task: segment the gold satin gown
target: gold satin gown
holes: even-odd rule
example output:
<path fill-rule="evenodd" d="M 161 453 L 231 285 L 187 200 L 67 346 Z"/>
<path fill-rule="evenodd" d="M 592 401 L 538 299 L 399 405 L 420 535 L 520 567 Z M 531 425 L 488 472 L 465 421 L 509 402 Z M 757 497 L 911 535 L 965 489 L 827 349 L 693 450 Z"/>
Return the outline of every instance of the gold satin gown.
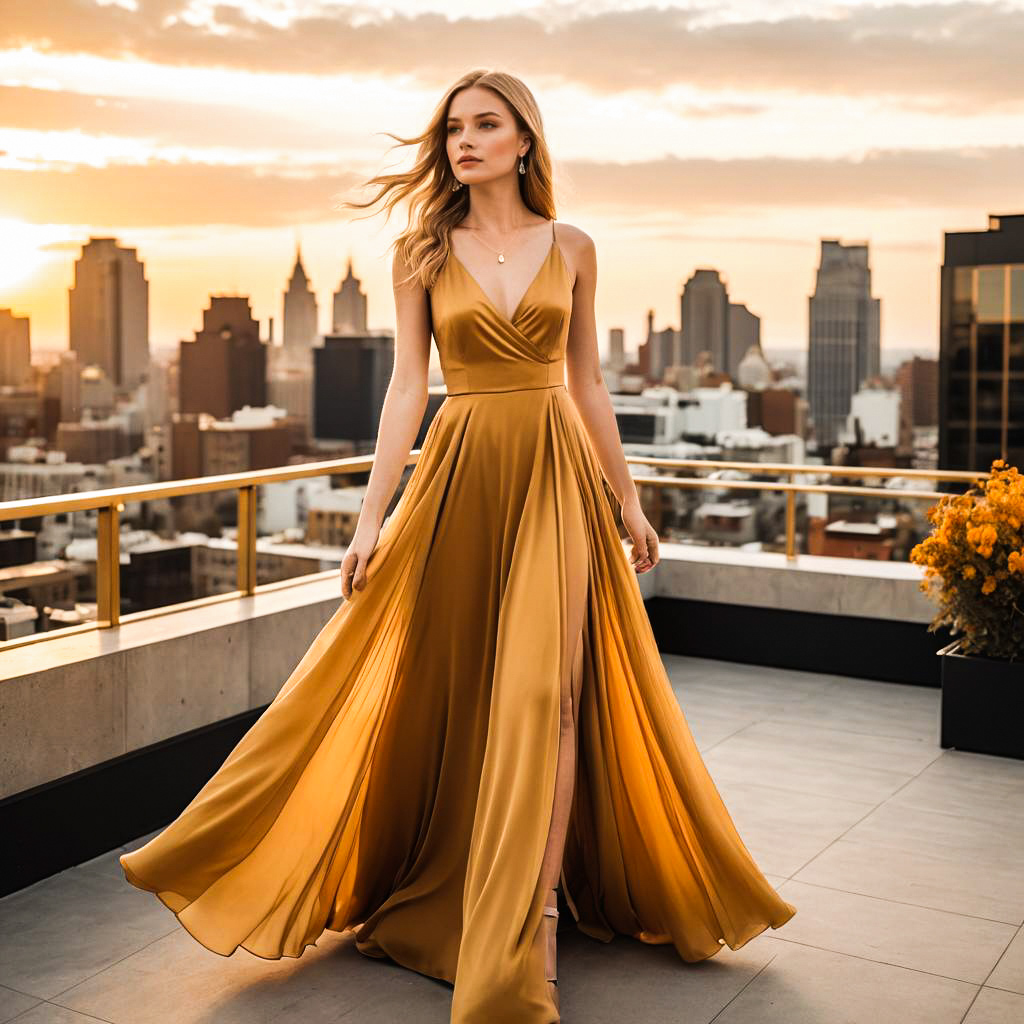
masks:
<path fill-rule="evenodd" d="M 510 319 L 499 311 L 459 259 L 450 257 L 430 293 L 432 322 L 448 393 L 428 429 L 417 463 L 368 563 L 366 588 L 341 602 L 266 710 L 178 818 L 146 845 L 119 858 L 129 883 L 156 894 L 194 938 L 214 952 L 229 956 L 240 946 L 261 958 L 299 957 L 325 930 L 354 930 L 357 948 L 453 984 L 452 1024 L 549 1024 L 560 1019 L 545 980 L 542 861 L 553 816 L 557 760 L 564 712 L 571 703 L 578 755 L 560 875 L 564 898 L 581 932 L 607 942 L 618 932 L 648 943 L 672 943 L 684 961 L 699 961 L 784 924 L 796 911 L 764 878 L 738 834 L 697 749 L 667 677 L 606 493 L 602 470 L 563 378 L 573 287 L 552 226 L 550 251 Z"/>

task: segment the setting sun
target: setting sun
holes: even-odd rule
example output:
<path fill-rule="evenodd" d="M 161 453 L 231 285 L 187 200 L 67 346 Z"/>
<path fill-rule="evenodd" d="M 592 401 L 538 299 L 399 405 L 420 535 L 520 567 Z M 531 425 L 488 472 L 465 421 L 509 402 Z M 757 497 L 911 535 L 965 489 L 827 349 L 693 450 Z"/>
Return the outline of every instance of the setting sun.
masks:
<path fill-rule="evenodd" d="M 37 226 L 14 220 L 0 220 L 0 300 L 0 304 L 13 301 L 12 288 L 26 284 L 46 259 L 42 247 L 49 239 L 50 230 L 44 226 Z"/>

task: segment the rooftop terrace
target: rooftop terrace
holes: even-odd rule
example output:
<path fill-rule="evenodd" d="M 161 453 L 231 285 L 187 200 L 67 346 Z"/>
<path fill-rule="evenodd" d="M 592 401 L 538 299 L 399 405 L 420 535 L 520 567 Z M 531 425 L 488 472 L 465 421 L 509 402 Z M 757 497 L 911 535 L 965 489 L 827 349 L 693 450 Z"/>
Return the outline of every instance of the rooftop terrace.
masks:
<path fill-rule="evenodd" d="M 783 927 L 699 964 L 686 964 L 669 946 L 651 947 L 622 936 L 607 946 L 578 933 L 564 913 L 558 943 L 562 1019 L 569 1022 L 681 1024 L 1017 1024 L 1024 1019 L 1024 761 L 941 749 L 938 740 L 938 689 L 668 654 L 664 661 L 700 748 L 744 839 L 761 868 L 799 913 Z M 117 854 L 146 840 L 137 840 L 0 899 L 0 1020 L 29 1024 L 253 1024 L 264 1021 L 448 1024 L 451 987 L 355 951 L 351 936 L 328 932 L 302 958 L 268 962 L 240 950 L 230 959 L 213 954 L 193 940 L 157 900 L 124 882 Z"/>

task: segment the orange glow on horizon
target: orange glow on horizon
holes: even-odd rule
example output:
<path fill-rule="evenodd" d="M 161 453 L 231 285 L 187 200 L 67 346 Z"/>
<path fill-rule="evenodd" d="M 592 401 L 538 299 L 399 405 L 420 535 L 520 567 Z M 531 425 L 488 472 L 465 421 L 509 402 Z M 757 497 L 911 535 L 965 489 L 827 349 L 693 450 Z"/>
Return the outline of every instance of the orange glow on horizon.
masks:
<path fill-rule="evenodd" d="M 0 219 L 0 304 L 13 302 L 12 290 L 26 286 L 47 260 L 47 255 L 41 248 L 49 239 L 50 232 L 47 228 L 9 219 Z"/>

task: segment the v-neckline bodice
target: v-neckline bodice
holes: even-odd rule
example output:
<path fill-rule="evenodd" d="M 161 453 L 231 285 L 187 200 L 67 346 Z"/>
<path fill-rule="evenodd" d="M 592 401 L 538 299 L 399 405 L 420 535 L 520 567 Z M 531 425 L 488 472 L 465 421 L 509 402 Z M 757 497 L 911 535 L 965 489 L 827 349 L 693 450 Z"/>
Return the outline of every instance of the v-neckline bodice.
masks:
<path fill-rule="evenodd" d="M 507 316 L 498 308 L 477 279 L 459 257 L 455 254 L 454 249 L 449 249 L 449 256 L 475 288 L 489 309 L 504 323 L 514 327 L 522 312 L 524 305 L 556 250 L 560 252 L 554 233 L 554 221 L 551 220 L 552 236 L 550 245 L 543 260 L 513 310 L 511 316 Z"/>

